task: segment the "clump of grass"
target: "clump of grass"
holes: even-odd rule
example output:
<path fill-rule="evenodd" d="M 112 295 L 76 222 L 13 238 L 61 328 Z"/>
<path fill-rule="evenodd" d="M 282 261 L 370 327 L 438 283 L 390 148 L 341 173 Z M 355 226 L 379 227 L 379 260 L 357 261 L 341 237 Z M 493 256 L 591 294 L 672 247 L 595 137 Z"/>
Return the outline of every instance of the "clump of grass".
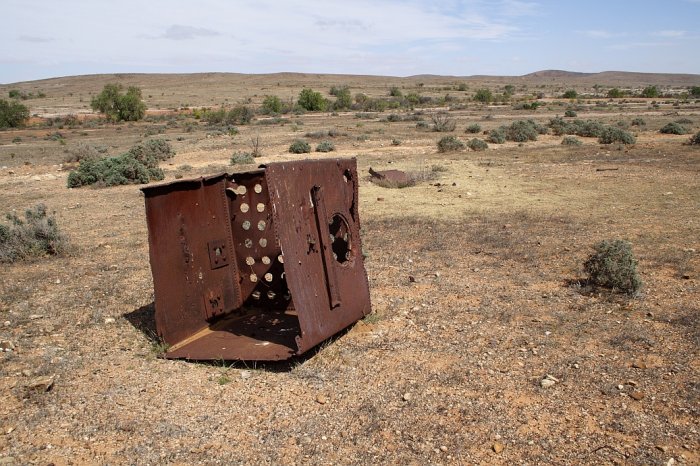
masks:
<path fill-rule="evenodd" d="M 577 138 L 573 136 L 565 136 L 563 139 L 561 144 L 567 146 L 578 146 L 582 145 L 582 141 Z"/>
<path fill-rule="evenodd" d="M 10 224 L 0 223 L 0 263 L 10 263 L 20 260 L 47 255 L 58 255 L 67 251 L 69 247 L 69 239 L 59 231 L 54 216 L 47 213 L 47 207 L 43 204 L 39 204 L 34 207 L 25 211 L 23 219 L 13 213 L 5 215 Z"/>
<path fill-rule="evenodd" d="M 667 134 L 672 134 L 679 135 L 688 134 L 690 131 L 686 128 L 680 124 L 676 122 L 670 122 L 664 126 L 660 129 L 660 133 Z"/>
<path fill-rule="evenodd" d="M 330 152 L 335 150 L 335 146 L 332 141 L 324 140 L 317 145 L 316 150 L 318 152 Z"/>
<path fill-rule="evenodd" d="M 438 152 L 444 153 L 449 152 L 454 152 L 462 150 L 465 148 L 465 144 L 455 136 L 443 136 L 437 143 Z"/>
<path fill-rule="evenodd" d="M 480 132 L 481 131 L 481 127 L 478 123 L 475 123 L 468 125 L 465 130 L 466 133 L 472 134 L 476 134 Z"/>
<path fill-rule="evenodd" d="M 636 270 L 637 262 L 632 251 L 631 244 L 627 241 L 619 240 L 604 240 L 594 245 L 594 253 L 590 255 L 584 264 L 584 269 L 588 275 L 588 280 L 590 284 L 623 292 L 632 295 L 640 290 L 642 282 Z"/>
<path fill-rule="evenodd" d="M 697 133 L 689 139 L 688 144 L 691 145 L 700 145 L 700 131 Z"/>
<path fill-rule="evenodd" d="M 571 117 L 569 118 L 577 117 L 577 113 L 575 110 L 571 109 L 567 109 L 564 114 L 565 117 Z"/>
<path fill-rule="evenodd" d="M 472 150 L 477 151 L 482 151 L 487 149 L 488 148 L 488 144 L 484 140 L 477 138 L 473 138 L 467 143 L 467 147 Z"/>
<path fill-rule="evenodd" d="M 611 144 L 615 143 L 628 144 L 635 144 L 636 138 L 630 133 L 620 128 L 610 126 L 606 126 L 598 138 L 598 142 L 601 144 Z"/>
<path fill-rule="evenodd" d="M 311 153 L 311 148 L 309 144 L 305 141 L 297 139 L 290 145 L 288 151 L 295 154 L 307 153 Z"/>
<path fill-rule="evenodd" d="M 631 126 L 645 126 L 646 124 L 645 120 L 643 118 L 639 117 L 632 119 L 631 124 Z"/>
<path fill-rule="evenodd" d="M 255 163 L 254 157 L 251 153 L 247 152 L 235 152 L 232 156 L 229 161 L 230 165 L 251 164 Z"/>

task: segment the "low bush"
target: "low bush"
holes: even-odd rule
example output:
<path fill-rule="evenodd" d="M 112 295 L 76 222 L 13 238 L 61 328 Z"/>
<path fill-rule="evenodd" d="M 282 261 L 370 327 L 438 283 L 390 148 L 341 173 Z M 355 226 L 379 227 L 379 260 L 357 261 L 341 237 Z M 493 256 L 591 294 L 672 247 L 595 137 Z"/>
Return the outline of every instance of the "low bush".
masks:
<path fill-rule="evenodd" d="M 576 99 L 578 95 L 576 91 L 572 89 L 565 91 L 562 96 L 562 98 L 569 99 Z"/>
<path fill-rule="evenodd" d="M 642 118 L 638 117 L 631 120 L 631 126 L 645 126 L 646 124 L 645 120 Z"/>
<path fill-rule="evenodd" d="M 67 251 L 69 246 L 68 237 L 59 232 L 54 215 L 48 215 L 45 204 L 39 204 L 34 207 L 25 211 L 23 219 L 13 213 L 6 215 L 6 219 L 9 223 L 0 223 L 0 263 L 10 263 L 32 257 L 48 255 L 58 255 Z"/>
<path fill-rule="evenodd" d="M 164 139 L 158 138 L 145 141 L 134 146 L 128 152 L 138 160 L 145 164 L 149 163 L 150 157 L 158 161 L 163 161 L 173 157 L 175 153 L 170 144 Z"/>
<path fill-rule="evenodd" d="M 684 117 L 682 118 L 676 119 L 675 122 L 681 125 L 693 125 L 693 121 L 691 119 Z"/>
<path fill-rule="evenodd" d="M 577 112 L 575 110 L 571 109 L 567 109 L 564 114 L 565 117 L 575 117 L 577 116 Z"/>
<path fill-rule="evenodd" d="M 630 133 L 620 128 L 608 126 L 603 129 L 597 141 L 602 144 L 610 144 L 614 143 L 629 144 L 635 144 L 636 138 Z"/>
<path fill-rule="evenodd" d="M 309 144 L 303 140 L 297 139 L 290 145 L 288 151 L 295 154 L 307 153 L 311 153 L 311 148 Z"/>
<path fill-rule="evenodd" d="M 335 146 L 332 141 L 324 140 L 317 145 L 316 150 L 318 152 L 330 152 L 335 150 Z"/>
<path fill-rule="evenodd" d="M 68 154 L 64 159 L 64 163 L 76 163 L 86 159 L 99 159 L 107 148 L 99 148 L 91 144 L 79 142 L 77 146 L 72 150 Z"/>
<path fill-rule="evenodd" d="M 490 131 L 487 140 L 488 142 L 496 144 L 502 144 L 506 142 L 506 135 L 504 127 L 500 127 Z"/>
<path fill-rule="evenodd" d="M 444 136 L 438 141 L 437 145 L 438 151 L 442 153 L 459 151 L 465 149 L 465 144 L 460 140 L 454 136 Z"/>
<path fill-rule="evenodd" d="M 690 132 L 687 128 L 675 122 L 671 122 L 660 128 L 660 132 L 664 134 L 671 134 L 680 135 L 687 134 Z"/>
<path fill-rule="evenodd" d="M 18 102 L 14 101 L 9 102 L 4 99 L 0 99 L 0 128 L 17 127 L 23 126 L 30 116 L 28 108 L 24 105 Z"/>
<path fill-rule="evenodd" d="M 248 152 L 235 152 L 232 156 L 229 161 L 230 165 L 247 164 L 252 164 L 256 162 L 252 154 Z"/>
<path fill-rule="evenodd" d="M 700 145 L 700 131 L 693 136 L 689 139 L 688 144 L 691 145 Z"/>
<path fill-rule="evenodd" d="M 578 146 L 582 145 L 582 141 L 581 141 L 577 138 L 573 136 L 565 136 L 563 139 L 561 144 L 567 146 Z"/>
<path fill-rule="evenodd" d="M 477 151 L 482 151 L 487 149 L 488 148 L 488 144 L 484 140 L 477 138 L 473 138 L 467 143 L 467 147 L 472 150 Z"/>
<path fill-rule="evenodd" d="M 608 288 L 630 294 L 635 294 L 642 287 L 642 282 L 637 272 L 637 262 L 633 255 L 630 242 L 622 240 L 605 240 L 594 245 L 594 253 L 588 257 L 584 264 L 584 269 L 588 275 L 589 283 L 593 285 Z"/>
<path fill-rule="evenodd" d="M 447 115 L 448 114 L 439 113 L 435 114 L 431 117 L 433 124 L 433 131 L 438 132 L 450 132 L 455 130 L 456 126 L 456 122 Z"/>
<path fill-rule="evenodd" d="M 576 135 L 582 137 L 600 137 L 605 127 L 605 125 L 596 120 L 579 120 L 567 121 L 560 117 L 557 117 L 550 120 L 548 124 L 554 134 L 558 136 L 565 135 Z"/>
<path fill-rule="evenodd" d="M 506 139 L 511 141 L 518 142 L 536 141 L 537 140 L 539 125 L 531 120 L 517 120 L 507 127 L 505 127 L 505 131 Z"/>
<path fill-rule="evenodd" d="M 475 134 L 481 132 L 481 127 L 478 123 L 474 123 L 467 126 L 465 131 L 466 133 Z"/>

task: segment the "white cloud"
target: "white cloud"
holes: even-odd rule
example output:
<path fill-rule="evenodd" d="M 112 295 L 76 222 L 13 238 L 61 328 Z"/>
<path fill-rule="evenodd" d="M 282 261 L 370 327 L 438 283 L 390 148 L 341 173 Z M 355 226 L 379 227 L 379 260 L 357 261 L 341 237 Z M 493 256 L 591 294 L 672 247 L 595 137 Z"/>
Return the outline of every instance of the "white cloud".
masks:
<path fill-rule="evenodd" d="M 199 37 L 211 37 L 220 35 L 221 34 L 208 28 L 195 27 L 176 24 L 168 27 L 163 35 L 158 37 L 167 39 L 178 40 L 184 40 L 193 39 Z"/>
<path fill-rule="evenodd" d="M 686 31 L 680 30 L 663 30 L 661 31 L 657 31 L 652 33 L 653 35 L 661 37 L 673 38 L 677 38 L 682 37 L 686 35 Z"/>

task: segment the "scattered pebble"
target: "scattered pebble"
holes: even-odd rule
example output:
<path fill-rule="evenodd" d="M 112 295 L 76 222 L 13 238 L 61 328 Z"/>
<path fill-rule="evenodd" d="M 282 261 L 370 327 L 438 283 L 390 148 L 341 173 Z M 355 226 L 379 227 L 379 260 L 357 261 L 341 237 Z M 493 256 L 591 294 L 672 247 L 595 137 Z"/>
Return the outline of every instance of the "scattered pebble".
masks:
<path fill-rule="evenodd" d="M 41 376 L 30 380 L 26 385 L 26 388 L 29 390 L 39 392 L 48 392 L 53 387 L 54 383 L 54 376 Z"/>
<path fill-rule="evenodd" d="M 107 324 L 111 324 L 115 323 L 116 319 L 112 317 L 108 317 L 104 319 L 104 323 Z"/>
<path fill-rule="evenodd" d="M 547 374 L 540 382 L 540 386 L 543 388 L 548 388 L 554 385 L 559 382 L 559 380 L 551 375 Z"/>
<path fill-rule="evenodd" d="M 316 397 L 316 402 L 323 405 L 327 403 L 328 402 L 328 398 L 323 394 L 318 394 Z"/>
<path fill-rule="evenodd" d="M 499 454 L 504 450 L 504 446 L 502 443 L 498 442 L 494 442 L 492 446 L 492 450 L 497 454 Z"/>
<path fill-rule="evenodd" d="M 412 396 L 409 392 L 403 394 L 402 399 L 407 402 L 411 401 L 412 397 Z"/>
<path fill-rule="evenodd" d="M 648 368 L 647 367 L 646 363 L 643 361 L 638 359 L 638 360 L 633 361 L 631 365 L 632 365 L 633 368 L 644 369 Z"/>
<path fill-rule="evenodd" d="M 642 392 L 638 391 L 634 390 L 636 391 L 632 391 L 629 396 L 635 400 L 639 401 L 645 398 L 645 396 Z"/>
<path fill-rule="evenodd" d="M 10 352 L 14 351 L 15 347 L 14 343 L 8 340 L 4 340 L 0 341 L 0 352 L 4 351 L 5 352 Z"/>

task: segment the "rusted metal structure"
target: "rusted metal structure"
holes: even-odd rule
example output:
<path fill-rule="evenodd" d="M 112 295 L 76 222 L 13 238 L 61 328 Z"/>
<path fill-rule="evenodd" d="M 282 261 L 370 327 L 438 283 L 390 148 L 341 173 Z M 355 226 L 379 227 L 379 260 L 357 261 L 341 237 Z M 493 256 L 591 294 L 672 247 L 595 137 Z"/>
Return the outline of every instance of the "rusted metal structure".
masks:
<path fill-rule="evenodd" d="M 143 188 L 149 235 L 150 259 L 154 282 L 157 332 L 169 346 L 166 357 L 200 360 L 282 360 L 308 350 L 370 312 L 369 288 L 363 261 L 359 229 L 357 173 L 355 158 L 271 163 L 253 171 L 218 175 Z"/>

